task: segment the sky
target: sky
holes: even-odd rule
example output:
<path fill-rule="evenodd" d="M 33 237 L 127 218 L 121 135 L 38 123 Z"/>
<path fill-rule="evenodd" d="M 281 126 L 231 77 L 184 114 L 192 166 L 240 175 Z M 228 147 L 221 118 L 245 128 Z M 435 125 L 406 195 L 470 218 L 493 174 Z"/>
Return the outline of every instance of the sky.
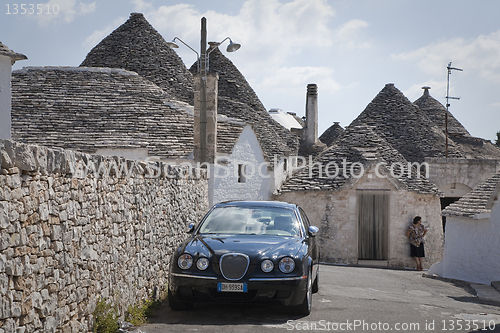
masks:
<path fill-rule="evenodd" d="M 13 70 L 28 66 L 78 66 L 94 46 L 128 19 L 131 12 L 141 12 L 155 29 L 168 41 L 177 36 L 198 52 L 200 45 L 200 20 L 206 16 L 208 41 L 222 41 L 226 36 L 243 46 L 235 53 L 225 53 L 226 42 L 220 48 L 245 77 L 267 109 L 278 108 L 304 116 L 307 84 L 318 84 L 319 134 L 336 122 L 345 127 L 358 116 L 387 83 L 393 83 L 412 103 L 423 94 L 422 86 L 431 86 L 430 95 L 446 105 L 447 67 L 449 63 L 464 71 L 451 71 L 449 96 L 461 98 L 450 100 L 450 111 L 472 135 L 494 141 L 500 128 L 500 20 L 500 0 L 471 1 L 467 0 L 250 0 L 243 1 L 215 0 L 186 1 L 176 0 L 52 0 L 24 5 L 4 0 L 0 10 L 0 41 L 16 52 L 27 55 L 28 60 L 15 62 Z M 188 67 L 196 61 L 196 54 L 182 45 L 176 51 Z"/>

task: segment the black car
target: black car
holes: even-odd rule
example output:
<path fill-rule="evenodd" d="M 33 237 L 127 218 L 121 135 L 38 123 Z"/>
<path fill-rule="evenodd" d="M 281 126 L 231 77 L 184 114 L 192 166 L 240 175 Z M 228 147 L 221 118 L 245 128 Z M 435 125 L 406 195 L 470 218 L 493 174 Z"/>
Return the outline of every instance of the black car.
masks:
<path fill-rule="evenodd" d="M 171 310 L 186 310 L 191 308 L 194 302 L 254 302 L 262 301 L 289 306 L 294 312 L 305 315 L 311 313 L 312 293 L 318 291 L 319 251 L 315 238 L 318 228 L 311 225 L 304 211 L 295 204 L 273 201 L 233 201 L 220 203 L 211 208 L 198 226 L 190 225 L 190 236 L 178 249 L 172 257 L 168 286 L 168 300 Z"/>

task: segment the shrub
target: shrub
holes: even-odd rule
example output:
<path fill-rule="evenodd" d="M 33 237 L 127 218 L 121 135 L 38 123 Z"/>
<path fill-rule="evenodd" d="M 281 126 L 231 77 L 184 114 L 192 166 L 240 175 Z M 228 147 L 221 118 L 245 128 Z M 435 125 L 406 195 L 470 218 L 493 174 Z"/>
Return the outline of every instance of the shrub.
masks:
<path fill-rule="evenodd" d="M 160 302 L 156 301 L 147 300 L 145 301 L 141 301 L 134 305 L 130 305 L 125 315 L 125 320 L 129 322 L 135 326 L 141 325 L 146 323 L 148 318 L 152 316 L 152 312 L 159 306 Z"/>
<path fill-rule="evenodd" d="M 118 311 L 114 305 L 106 303 L 104 300 L 100 299 L 97 303 L 94 312 L 94 324 L 93 333 L 113 333 L 117 332 L 120 327 L 118 320 Z"/>

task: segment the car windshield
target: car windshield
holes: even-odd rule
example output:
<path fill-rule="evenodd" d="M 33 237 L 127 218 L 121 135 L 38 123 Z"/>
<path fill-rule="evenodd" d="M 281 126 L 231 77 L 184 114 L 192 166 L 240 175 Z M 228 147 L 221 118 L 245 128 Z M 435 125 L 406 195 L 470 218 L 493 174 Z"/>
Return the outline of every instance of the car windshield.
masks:
<path fill-rule="evenodd" d="M 199 233 L 204 234 L 224 233 L 225 234 L 248 234 L 269 235 L 292 236 L 296 237 L 300 235 L 299 223 L 293 210 L 273 207 L 239 207 L 231 206 L 229 207 L 218 207 L 211 211 L 199 229 Z"/>

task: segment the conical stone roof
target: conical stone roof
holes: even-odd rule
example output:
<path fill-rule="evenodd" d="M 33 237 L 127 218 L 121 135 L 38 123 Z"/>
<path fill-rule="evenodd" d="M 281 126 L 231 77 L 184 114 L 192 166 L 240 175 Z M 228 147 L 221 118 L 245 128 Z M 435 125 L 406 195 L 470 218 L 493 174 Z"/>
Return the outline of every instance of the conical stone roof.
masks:
<path fill-rule="evenodd" d="M 269 162 L 273 162 L 273 157 L 277 156 L 278 160 L 287 153 L 294 155 L 298 152 L 299 141 L 297 136 L 289 131 L 273 119 L 269 114 L 245 78 L 232 62 L 226 57 L 217 48 L 212 50 L 209 56 L 209 72 L 214 73 L 218 73 L 219 77 L 218 90 L 218 113 L 226 116 L 243 120 L 248 123 L 251 124 L 263 149 L 265 159 Z M 190 70 L 194 75 L 198 70 L 197 62 L 191 66 Z"/>
<path fill-rule="evenodd" d="M 429 95 L 429 87 L 424 87 L 424 92 L 422 96 L 414 102 L 431 121 L 445 134 L 447 128 L 449 139 L 459 148 L 466 158 L 479 159 L 500 159 L 500 149 L 488 140 L 472 137 L 462 124 L 438 101 Z M 446 113 L 448 113 L 448 122 L 447 127 L 445 117 Z"/>
<path fill-rule="evenodd" d="M 457 134 L 461 135 L 470 136 L 469 132 L 465 128 L 441 103 L 432 97 L 429 93 L 429 87 L 424 87 L 424 92 L 422 96 L 414 102 L 429 118 L 436 125 L 444 131 L 445 131 L 446 127 L 445 115 L 448 114 L 448 126 L 447 126 L 449 134 Z"/>
<path fill-rule="evenodd" d="M 120 68 L 135 72 L 159 86 L 172 97 L 185 102 L 192 103 L 193 93 L 193 81 L 192 76 L 181 59 L 166 43 L 164 39 L 149 23 L 141 13 L 132 13 L 127 21 L 115 30 L 90 51 L 80 66 L 85 67 L 97 67 Z"/>
<path fill-rule="evenodd" d="M 446 137 L 442 130 L 434 124 L 420 108 L 412 103 L 392 84 L 387 84 L 358 117 L 352 122 L 350 126 L 368 125 L 372 127 L 376 133 L 390 144 L 396 149 L 410 162 L 423 162 L 425 157 L 446 157 Z M 465 158 L 466 156 L 461 150 L 453 141 L 449 140 L 448 149 L 448 157 L 453 158 Z"/>
<path fill-rule="evenodd" d="M 339 125 L 339 122 L 336 122 L 326 130 L 323 133 L 319 138 L 320 141 L 328 146 L 330 146 L 338 140 L 340 136 L 344 133 L 344 129 Z"/>
<path fill-rule="evenodd" d="M 336 142 L 316 157 L 313 163 L 309 164 L 301 171 L 295 175 L 282 186 L 279 192 L 302 191 L 306 190 L 317 191 L 340 190 L 346 185 L 356 182 L 363 173 L 375 165 L 380 164 L 380 171 L 385 170 L 387 176 L 398 189 L 422 193 L 439 195 L 439 190 L 416 170 L 414 166 L 410 169 L 407 160 L 383 138 L 378 135 L 373 127 L 366 125 L 350 125 Z M 392 167 L 394 168 L 393 175 L 387 172 Z"/>

